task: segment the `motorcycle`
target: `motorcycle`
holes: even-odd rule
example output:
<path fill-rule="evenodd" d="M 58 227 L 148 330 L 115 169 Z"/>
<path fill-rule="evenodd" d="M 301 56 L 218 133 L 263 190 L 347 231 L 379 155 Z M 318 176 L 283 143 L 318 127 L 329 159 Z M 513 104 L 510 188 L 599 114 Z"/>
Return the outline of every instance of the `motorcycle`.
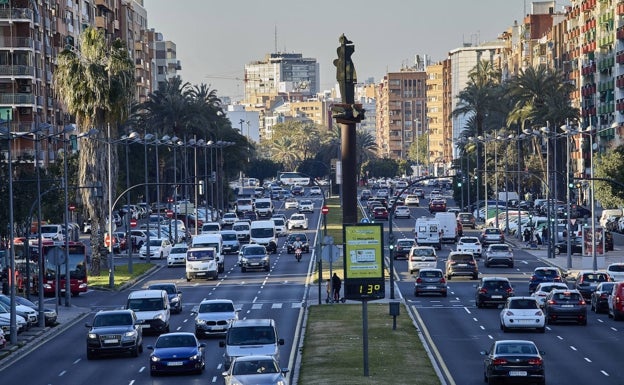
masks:
<path fill-rule="evenodd" d="M 297 260 L 297 262 L 300 262 L 302 256 L 302 252 L 301 248 L 297 248 L 295 251 L 295 257 Z"/>

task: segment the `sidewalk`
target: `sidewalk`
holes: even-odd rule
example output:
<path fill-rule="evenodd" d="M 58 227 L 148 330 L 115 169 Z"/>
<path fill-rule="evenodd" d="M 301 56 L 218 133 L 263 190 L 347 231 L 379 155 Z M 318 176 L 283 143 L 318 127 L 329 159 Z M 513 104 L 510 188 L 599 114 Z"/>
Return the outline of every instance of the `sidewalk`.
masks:
<path fill-rule="evenodd" d="M 527 246 L 525 242 L 521 241 L 513 236 L 510 236 L 505 240 L 516 249 L 520 249 L 529 253 L 535 256 L 541 260 L 546 264 L 558 267 L 565 272 L 567 271 L 569 277 L 573 277 L 581 270 L 593 270 L 593 258 L 590 256 L 583 256 L 576 254 L 572 255 L 570 262 L 566 253 L 562 253 L 558 255 L 554 255 L 554 258 L 548 258 L 548 245 L 541 245 L 534 248 Z M 596 258 L 598 270 L 606 270 L 607 266 L 612 263 L 617 263 L 624 262 L 624 250 L 614 247 L 614 250 L 607 252 L 603 256 L 598 255 Z"/>
<path fill-rule="evenodd" d="M 0 349 L 0 370 L 17 360 L 18 360 L 29 352 L 37 348 L 43 340 L 52 338 L 69 327 L 81 321 L 91 312 L 90 308 L 71 306 L 67 307 L 59 305 L 58 309 L 57 322 L 55 326 L 46 326 L 42 328 L 37 326 L 30 327 L 28 330 L 22 332 L 17 335 L 17 344 L 14 345 L 9 342 L 10 336 L 6 333 L 7 345 L 2 349 Z"/>

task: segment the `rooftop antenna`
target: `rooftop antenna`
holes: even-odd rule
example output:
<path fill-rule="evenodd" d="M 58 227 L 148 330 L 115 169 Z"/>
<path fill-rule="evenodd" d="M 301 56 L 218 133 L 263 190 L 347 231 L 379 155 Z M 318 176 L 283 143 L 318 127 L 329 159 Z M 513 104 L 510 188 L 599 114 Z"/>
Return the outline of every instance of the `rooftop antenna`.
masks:
<path fill-rule="evenodd" d="M 277 53 L 278 52 L 277 43 L 277 27 L 275 24 L 274 29 L 274 47 L 275 51 L 273 52 Z"/>

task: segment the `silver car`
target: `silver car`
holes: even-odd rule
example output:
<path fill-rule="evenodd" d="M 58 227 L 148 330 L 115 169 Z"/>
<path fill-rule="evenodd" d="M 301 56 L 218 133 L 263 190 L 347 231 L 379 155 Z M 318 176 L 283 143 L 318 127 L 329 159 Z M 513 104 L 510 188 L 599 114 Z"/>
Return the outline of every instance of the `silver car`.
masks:
<path fill-rule="evenodd" d="M 238 315 L 239 309 L 236 309 L 232 301 L 227 299 L 214 299 L 212 300 L 203 300 L 199 305 L 197 309 L 195 321 L 195 334 L 197 338 L 205 337 L 211 335 L 225 335 L 233 320 L 238 319 Z"/>

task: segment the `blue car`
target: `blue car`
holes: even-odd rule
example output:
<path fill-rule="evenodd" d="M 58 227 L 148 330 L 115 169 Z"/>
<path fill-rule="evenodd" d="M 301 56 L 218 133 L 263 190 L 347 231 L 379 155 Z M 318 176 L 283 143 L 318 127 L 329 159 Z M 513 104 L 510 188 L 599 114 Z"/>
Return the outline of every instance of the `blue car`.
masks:
<path fill-rule="evenodd" d="M 543 282 L 561 282 L 566 283 L 565 276 L 557 267 L 548 266 L 544 266 L 535 268 L 533 273 L 529 282 L 529 292 L 533 293 L 538 285 Z"/>
<path fill-rule="evenodd" d="M 149 359 L 150 374 L 154 376 L 159 374 L 189 372 L 201 374 L 205 367 L 205 361 L 204 352 L 205 344 L 199 342 L 193 333 L 183 332 L 161 334 L 158 338 L 154 346 L 147 346 L 148 349 L 153 350 Z"/>

